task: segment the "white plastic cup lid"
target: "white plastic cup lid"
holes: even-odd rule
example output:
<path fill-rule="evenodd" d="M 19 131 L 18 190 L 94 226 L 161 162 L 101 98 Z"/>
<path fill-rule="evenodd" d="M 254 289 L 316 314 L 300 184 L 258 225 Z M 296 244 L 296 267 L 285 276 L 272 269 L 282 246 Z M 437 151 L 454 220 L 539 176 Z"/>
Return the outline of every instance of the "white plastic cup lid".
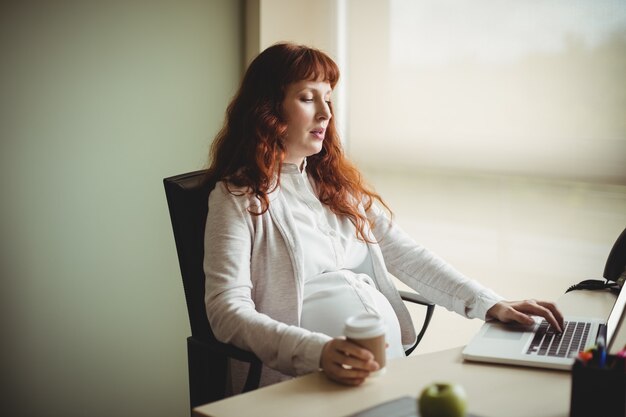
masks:
<path fill-rule="evenodd" d="M 345 322 L 344 335 L 349 338 L 356 339 L 361 339 L 379 336 L 386 333 L 386 327 L 382 319 L 379 315 L 371 313 L 363 313 L 358 315 L 349 317 Z"/>

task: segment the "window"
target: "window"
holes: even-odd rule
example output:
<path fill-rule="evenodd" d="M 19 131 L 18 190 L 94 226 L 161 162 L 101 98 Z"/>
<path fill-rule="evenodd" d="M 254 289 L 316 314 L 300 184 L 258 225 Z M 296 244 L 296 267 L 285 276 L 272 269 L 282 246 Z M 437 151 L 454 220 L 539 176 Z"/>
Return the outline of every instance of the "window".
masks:
<path fill-rule="evenodd" d="M 348 4 L 347 27 L 348 83 L 348 145 L 351 156 L 362 166 L 392 165 L 402 169 L 427 168 L 527 174 L 626 183 L 626 3 L 619 0 L 574 1 L 570 0 L 535 1 L 505 0 L 396 0 L 373 2 L 351 0 Z"/>

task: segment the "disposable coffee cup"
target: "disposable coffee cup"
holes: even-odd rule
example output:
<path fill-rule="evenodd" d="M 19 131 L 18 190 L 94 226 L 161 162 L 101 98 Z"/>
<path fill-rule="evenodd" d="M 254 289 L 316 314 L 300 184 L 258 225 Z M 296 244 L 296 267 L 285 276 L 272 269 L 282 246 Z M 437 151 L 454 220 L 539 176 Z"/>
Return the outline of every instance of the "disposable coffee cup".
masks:
<path fill-rule="evenodd" d="M 344 334 L 348 340 L 368 350 L 373 354 L 376 361 L 380 367 L 378 371 L 371 373 L 371 375 L 377 375 L 381 374 L 385 371 L 386 361 L 386 338 L 385 340 L 386 327 L 382 319 L 379 315 L 371 313 L 365 313 L 350 317 L 345 322 Z"/>

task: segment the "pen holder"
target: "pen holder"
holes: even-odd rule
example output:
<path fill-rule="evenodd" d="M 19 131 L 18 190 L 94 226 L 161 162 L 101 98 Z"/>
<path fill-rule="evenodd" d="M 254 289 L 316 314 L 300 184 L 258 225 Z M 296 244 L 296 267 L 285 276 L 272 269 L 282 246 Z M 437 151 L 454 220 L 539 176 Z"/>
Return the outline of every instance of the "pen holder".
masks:
<path fill-rule="evenodd" d="M 601 367 L 592 361 L 585 363 L 577 358 L 572 369 L 572 384 L 570 408 L 570 417 L 622 417 L 626 416 L 626 364 L 624 358 L 608 354 L 605 366 Z"/>

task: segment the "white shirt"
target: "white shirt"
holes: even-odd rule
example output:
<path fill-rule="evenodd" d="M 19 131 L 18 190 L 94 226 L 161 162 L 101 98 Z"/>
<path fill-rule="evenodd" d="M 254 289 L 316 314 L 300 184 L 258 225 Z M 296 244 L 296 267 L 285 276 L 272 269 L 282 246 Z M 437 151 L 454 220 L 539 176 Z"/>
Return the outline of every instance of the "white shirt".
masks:
<path fill-rule="evenodd" d="M 295 221 L 297 231 L 302 241 L 304 255 L 304 294 L 301 321 L 301 327 L 335 337 L 343 335 L 344 322 L 348 317 L 365 312 L 373 312 L 383 317 L 387 327 L 388 358 L 405 357 L 401 342 L 400 326 L 396 315 L 391 305 L 384 295 L 378 290 L 372 277 L 374 273 L 370 254 L 365 242 L 357 238 L 355 226 L 347 217 L 336 215 L 325 205 L 320 202 L 304 167 L 301 173 L 295 164 L 282 164 L 281 185 L 285 198 Z"/>

